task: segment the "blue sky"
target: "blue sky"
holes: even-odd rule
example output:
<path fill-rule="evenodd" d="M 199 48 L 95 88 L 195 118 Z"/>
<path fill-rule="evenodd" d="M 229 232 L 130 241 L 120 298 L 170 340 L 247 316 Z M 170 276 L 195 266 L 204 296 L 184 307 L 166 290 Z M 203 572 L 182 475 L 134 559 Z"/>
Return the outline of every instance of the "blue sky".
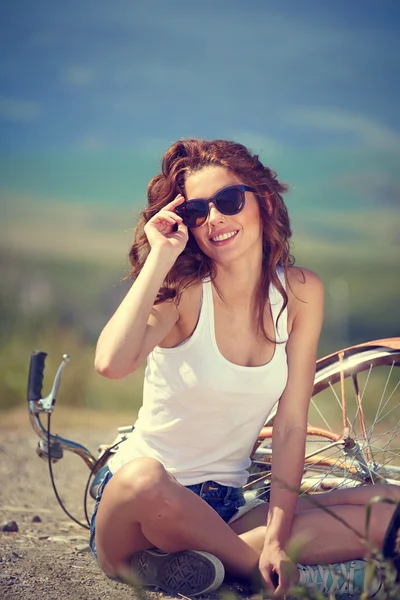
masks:
<path fill-rule="evenodd" d="M 252 147 L 298 191 L 298 199 L 318 207 L 320 203 L 361 206 L 381 202 L 386 206 L 399 206 L 400 106 L 399 62 L 400 5 L 396 0 L 269 1 L 206 0 L 196 4 L 180 0 L 71 0 L 67 2 L 15 0 L 2 5 L 0 39 L 0 189 L 47 197 L 126 202 L 143 190 L 149 176 L 156 172 L 161 154 L 177 138 L 189 136 L 234 138 Z"/>

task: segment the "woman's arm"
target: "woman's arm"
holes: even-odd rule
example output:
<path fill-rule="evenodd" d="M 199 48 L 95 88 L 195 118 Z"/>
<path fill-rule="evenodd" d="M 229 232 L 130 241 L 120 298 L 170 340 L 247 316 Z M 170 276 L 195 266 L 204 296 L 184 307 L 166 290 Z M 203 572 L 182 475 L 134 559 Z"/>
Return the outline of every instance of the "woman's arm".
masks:
<path fill-rule="evenodd" d="M 146 223 L 145 230 L 151 249 L 143 268 L 124 299 L 100 335 L 96 349 L 95 364 L 96 370 L 106 377 L 117 379 L 123 378 L 140 366 L 147 356 L 160 341 L 164 339 L 179 319 L 179 314 L 175 302 L 170 301 L 154 306 L 157 294 L 171 268 L 186 245 L 188 237 L 187 228 L 182 224 L 182 220 L 174 211 L 175 207 L 183 201 L 183 197 L 179 196 Z M 179 226 L 175 232 L 175 225 Z"/>
<path fill-rule="evenodd" d="M 277 413 L 274 419 L 272 445 L 273 449 L 271 494 L 263 556 L 285 550 L 290 536 L 304 465 L 305 445 L 308 409 L 311 396 L 315 372 L 317 347 L 323 320 L 323 286 L 318 276 L 308 270 L 290 269 L 288 292 L 293 309 L 293 319 L 292 330 L 287 343 L 288 379 L 285 390 L 279 402 Z M 302 271 L 304 275 L 303 283 L 298 279 Z"/>

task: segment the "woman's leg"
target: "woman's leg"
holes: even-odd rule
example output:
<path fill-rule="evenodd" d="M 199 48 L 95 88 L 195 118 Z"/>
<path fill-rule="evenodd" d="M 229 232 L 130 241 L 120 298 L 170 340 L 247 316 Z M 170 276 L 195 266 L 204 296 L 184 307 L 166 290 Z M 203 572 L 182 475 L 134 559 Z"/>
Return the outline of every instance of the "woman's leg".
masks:
<path fill-rule="evenodd" d="M 380 502 L 372 505 L 368 536 L 369 543 L 376 548 L 382 549 L 383 539 L 396 505 L 400 500 L 400 486 L 377 485 L 330 492 L 313 497 L 320 505 L 328 508 L 338 517 L 350 525 L 357 533 L 348 528 L 337 519 L 305 498 L 299 499 L 298 508 L 293 522 L 292 539 L 299 539 L 301 548 L 298 562 L 305 564 L 318 564 L 351 560 L 367 556 L 369 549 L 363 538 L 367 536 L 366 525 L 366 506 L 374 496 L 390 499 L 394 504 Z M 265 526 L 269 504 L 258 507 L 231 524 L 231 528 L 248 544 L 260 554 L 265 537 Z"/>
<path fill-rule="evenodd" d="M 267 506 L 258 507 L 229 526 L 201 499 L 178 483 L 157 460 L 144 458 L 132 461 L 116 473 L 105 488 L 96 519 L 96 544 L 100 566 L 111 577 L 118 576 L 118 572 L 126 567 L 135 552 L 155 546 L 167 552 L 174 552 L 187 549 L 202 550 L 216 555 L 230 572 L 246 576 L 254 572 L 264 542 Z M 305 539 L 299 559 L 305 564 L 340 561 L 363 557 L 369 550 L 359 537 L 323 510 L 309 507 L 307 501 L 300 499 L 293 526 L 293 538 Z M 372 486 L 328 493 L 318 496 L 318 500 L 347 522 L 362 535 L 365 535 L 365 506 L 373 496 L 390 497 L 395 501 L 399 501 L 400 489 L 394 486 Z M 372 508 L 369 539 L 373 545 L 381 547 L 384 535 L 394 509 L 392 505 L 380 503 Z M 338 505 L 339 501 L 346 504 Z"/>
<path fill-rule="evenodd" d="M 213 554 L 219 558 L 229 571 L 248 577 L 258 566 L 258 553 L 237 535 L 206 502 L 178 483 L 164 468 L 158 461 L 148 458 L 140 458 L 132 461 L 123 467 L 114 475 L 105 488 L 100 502 L 96 519 L 96 546 L 100 567 L 111 577 L 116 577 L 129 566 L 132 555 L 141 550 L 156 547 L 167 552 L 175 552 L 183 550 L 202 550 Z"/>

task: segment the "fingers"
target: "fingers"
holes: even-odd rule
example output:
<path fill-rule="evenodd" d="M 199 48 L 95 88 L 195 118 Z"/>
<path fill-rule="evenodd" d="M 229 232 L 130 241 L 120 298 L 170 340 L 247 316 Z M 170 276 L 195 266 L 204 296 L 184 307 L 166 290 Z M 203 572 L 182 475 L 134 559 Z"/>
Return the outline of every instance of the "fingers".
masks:
<path fill-rule="evenodd" d="M 286 572 L 286 568 L 282 568 L 278 574 L 278 580 L 274 594 L 275 597 L 280 598 L 284 598 L 290 588 L 294 585 L 296 585 L 296 582 L 291 580 L 290 572 Z"/>
<path fill-rule="evenodd" d="M 282 573 L 274 570 L 270 571 L 266 569 L 262 571 L 263 578 L 266 589 L 273 592 L 273 597 L 279 598 L 283 598 L 287 591 L 290 587 L 290 582 L 288 578 L 283 577 Z"/>
<path fill-rule="evenodd" d="M 174 200 L 163 207 L 149 220 L 149 223 L 168 223 L 172 225 L 178 224 L 178 226 L 183 222 L 181 217 L 175 212 L 175 208 L 181 204 L 185 201 L 183 195 L 178 194 Z"/>
<path fill-rule="evenodd" d="M 271 574 L 268 569 L 267 571 L 265 568 L 265 570 L 261 570 L 261 573 L 264 580 L 265 586 L 268 590 L 274 591 L 276 587 L 273 582 L 271 575 Z"/>
<path fill-rule="evenodd" d="M 174 199 L 174 200 L 169 203 L 160 210 L 173 211 L 178 205 L 182 204 L 185 200 L 184 196 L 182 194 L 178 194 Z"/>
<path fill-rule="evenodd" d="M 180 223 L 176 223 L 175 228 L 177 232 L 179 232 L 184 233 L 187 237 L 188 233 L 188 229 L 186 225 L 181 221 Z"/>
<path fill-rule="evenodd" d="M 167 223 L 171 225 L 175 225 L 176 223 L 178 226 L 182 223 L 182 219 L 178 214 L 174 213 L 163 209 L 157 213 L 152 218 L 150 221 L 153 223 L 164 222 L 162 223 Z"/>
<path fill-rule="evenodd" d="M 287 592 L 290 586 L 290 584 L 289 583 L 285 583 L 281 582 L 283 583 L 279 583 L 278 587 L 276 588 L 274 593 L 273 596 L 279 598 L 283 598 Z"/>

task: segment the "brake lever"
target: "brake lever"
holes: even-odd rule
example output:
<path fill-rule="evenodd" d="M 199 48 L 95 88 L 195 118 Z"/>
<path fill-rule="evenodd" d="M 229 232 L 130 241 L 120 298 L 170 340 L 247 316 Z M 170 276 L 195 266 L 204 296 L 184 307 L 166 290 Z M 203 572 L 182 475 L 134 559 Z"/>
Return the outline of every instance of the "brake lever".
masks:
<path fill-rule="evenodd" d="M 56 400 L 56 396 L 61 382 L 61 377 L 66 365 L 70 361 L 70 356 L 64 353 L 62 361 L 56 373 L 50 393 L 46 397 L 41 399 L 37 401 L 36 406 L 35 412 L 51 413 Z"/>

